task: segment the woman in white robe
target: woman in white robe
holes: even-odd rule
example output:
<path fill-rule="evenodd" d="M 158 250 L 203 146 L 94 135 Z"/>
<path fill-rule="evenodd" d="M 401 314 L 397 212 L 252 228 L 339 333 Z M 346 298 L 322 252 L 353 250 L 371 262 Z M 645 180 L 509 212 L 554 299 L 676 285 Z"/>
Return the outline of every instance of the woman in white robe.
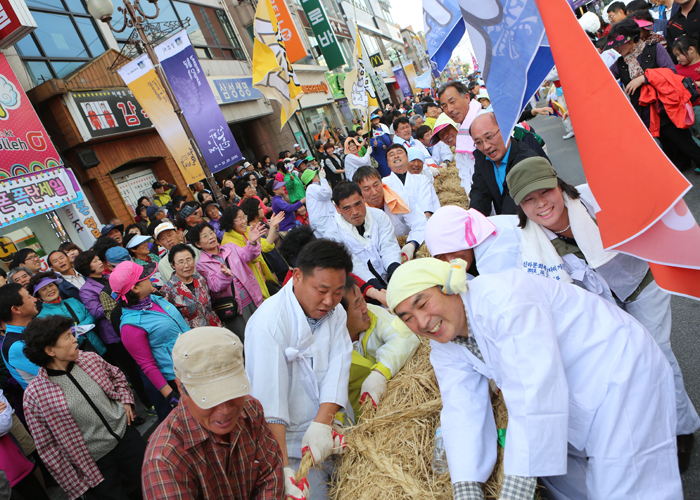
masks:
<path fill-rule="evenodd" d="M 658 287 L 647 263 L 634 257 L 616 252 L 604 250 L 600 233 L 592 213 L 583 203 L 577 190 L 559 179 L 555 171 L 546 159 L 539 157 L 527 159 L 514 166 L 506 177 L 510 193 L 517 205 L 522 235 L 519 265 L 525 271 L 569 283 L 574 283 L 606 299 L 629 313 L 646 328 L 664 353 L 674 372 L 676 406 L 678 419 L 677 426 L 680 468 L 682 472 L 688 467 L 694 438 L 693 434 L 700 426 L 700 419 L 685 390 L 682 373 L 671 347 L 671 296 Z"/>

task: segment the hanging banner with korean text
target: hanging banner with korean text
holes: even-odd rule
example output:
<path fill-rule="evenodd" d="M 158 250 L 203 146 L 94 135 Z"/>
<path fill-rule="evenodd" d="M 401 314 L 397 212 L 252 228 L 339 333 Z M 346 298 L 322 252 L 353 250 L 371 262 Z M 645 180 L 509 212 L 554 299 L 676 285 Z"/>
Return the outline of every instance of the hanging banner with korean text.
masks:
<path fill-rule="evenodd" d="M 205 175 L 188 137 L 175 113 L 173 108 L 147 54 L 143 54 L 117 71 L 147 114 L 178 166 L 187 184 L 191 184 L 204 179 Z"/>
<path fill-rule="evenodd" d="M 83 199 L 83 194 L 76 179 L 71 171 L 62 167 L 57 167 L 25 174 L 8 179 L 0 180 L 0 228 L 16 223 L 39 214 L 54 210 Z"/>
<path fill-rule="evenodd" d="M 188 37 L 186 30 L 182 30 L 154 48 L 163 70 L 199 147 L 212 173 L 216 173 L 235 164 L 242 159 L 242 154 L 222 113 Z"/>
<path fill-rule="evenodd" d="M 152 128 L 152 124 L 144 110 L 128 88 L 114 89 L 84 92 L 73 92 L 69 94 L 79 111 L 80 116 L 88 132 L 88 137 L 84 137 L 86 142 L 92 138 L 131 132 L 135 130 Z"/>
<path fill-rule="evenodd" d="M 62 209 L 75 230 L 78 234 L 82 243 L 86 249 L 91 248 L 94 244 L 97 238 L 101 236 L 102 225 L 90 203 L 85 198 L 64 207 Z"/>
<path fill-rule="evenodd" d="M 14 177 L 31 172 L 59 166 L 62 162 L 56 150 L 9 64 L 5 55 L 0 52 L 0 179 L 4 179 Z"/>
<path fill-rule="evenodd" d="M 306 14 L 314 34 L 325 59 L 328 69 L 331 70 L 343 65 L 345 61 L 334 33 L 331 27 L 326 14 L 319 0 L 302 0 L 302 6 Z"/>
<path fill-rule="evenodd" d="M 284 40 L 289 61 L 293 63 L 307 56 L 308 55 L 305 49 L 301 38 L 293 21 L 288 8 L 284 0 L 270 0 L 275 14 L 280 34 Z"/>

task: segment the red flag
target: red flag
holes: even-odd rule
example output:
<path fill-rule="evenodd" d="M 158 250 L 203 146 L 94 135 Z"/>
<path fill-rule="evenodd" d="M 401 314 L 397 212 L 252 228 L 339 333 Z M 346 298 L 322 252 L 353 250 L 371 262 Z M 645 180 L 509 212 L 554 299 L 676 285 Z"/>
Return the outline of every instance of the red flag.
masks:
<path fill-rule="evenodd" d="M 670 292 L 700 298 L 700 229 L 681 198 L 692 187 L 660 149 L 616 82 L 595 48 L 579 25 L 574 14 L 566 0 L 537 0 L 538 5 L 566 97 L 569 114 L 572 120 L 587 181 L 601 209 L 596 215 L 605 248 L 631 254 L 648 261 L 659 286 Z"/>

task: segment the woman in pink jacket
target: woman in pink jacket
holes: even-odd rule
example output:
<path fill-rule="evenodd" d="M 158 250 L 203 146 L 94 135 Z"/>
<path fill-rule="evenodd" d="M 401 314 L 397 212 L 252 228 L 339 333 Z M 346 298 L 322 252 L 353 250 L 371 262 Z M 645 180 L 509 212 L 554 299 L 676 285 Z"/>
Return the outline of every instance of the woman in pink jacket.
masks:
<path fill-rule="evenodd" d="M 207 280 L 212 296 L 212 306 L 226 326 L 244 341 L 245 327 L 248 320 L 263 301 L 262 292 L 248 263 L 260 255 L 261 249 L 259 242 L 261 231 L 260 225 L 250 226 L 248 243 L 242 248 L 233 243 L 219 245 L 214 229 L 210 224 L 202 222 L 190 229 L 187 236 L 188 240 L 202 250 L 201 254 L 195 266 L 197 271 Z M 233 309 L 238 311 L 233 315 L 231 308 L 225 306 L 226 302 L 234 305 Z M 235 298 L 235 303 L 225 300 Z"/>

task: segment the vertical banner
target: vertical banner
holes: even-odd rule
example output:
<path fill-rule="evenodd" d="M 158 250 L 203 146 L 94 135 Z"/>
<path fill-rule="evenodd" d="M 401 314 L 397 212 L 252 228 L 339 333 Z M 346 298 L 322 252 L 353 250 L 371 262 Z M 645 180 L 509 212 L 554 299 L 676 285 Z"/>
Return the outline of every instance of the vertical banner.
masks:
<path fill-rule="evenodd" d="M 327 64 L 328 69 L 331 70 L 343 65 L 345 61 L 334 33 L 333 32 L 325 12 L 319 0 L 302 0 L 302 6 L 306 14 L 314 34 L 317 40 Z"/>
<path fill-rule="evenodd" d="M 154 48 L 168 81 L 211 172 L 215 173 L 233 165 L 242 159 L 242 154 L 222 113 L 188 37 L 186 30 L 182 30 Z"/>
<path fill-rule="evenodd" d="M 92 247 L 97 239 L 101 236 L 102 225 L 88 200 L 84 199 L 64 207 L 62 209 L 70 222 L 78 234 L 83 245 L 87 249 Z"/>
<path fill-rule="evenodd" d="M 403 68 L 400 66 L 396 66 L 391 68 L 395 76 L 397 84 L 398 84 L 405 99 L 412 94 L 412 91 Z"/>
<path fill-rule="evenodd" d="M 304 47 L 303 43 L 291 16 L 288 8 L 284 0 L 270 0 L 277 20 L 279 32 L 284 40 L 289 61 L 293 63 L 307 56 L 308 55 Z"/>
<path fill-rule="evenodd" d="M 205 177 L 201 166 L 185 132 L 147 55 L 144 54 L 122 67 L 118 72 L 141 106 L 145 111 L 176 162 L 187 184 L 191 184 L 201 180 Z"/>
<path fill-rule="evenodd" d="M 417 75 L 413 62 L 403 63 L 403 66 L 406 76 L 408 82 L 411 89 L 411 94 L 415 93 L 417 87 L 415 82 Z"/>
<path fill-rule="evenodd" d="M 62 163 L 60 157 L 17 79 L 4 54 L 0 52 L 0 179 L 15 177 L 35 171 L 56 167 Z"/>

